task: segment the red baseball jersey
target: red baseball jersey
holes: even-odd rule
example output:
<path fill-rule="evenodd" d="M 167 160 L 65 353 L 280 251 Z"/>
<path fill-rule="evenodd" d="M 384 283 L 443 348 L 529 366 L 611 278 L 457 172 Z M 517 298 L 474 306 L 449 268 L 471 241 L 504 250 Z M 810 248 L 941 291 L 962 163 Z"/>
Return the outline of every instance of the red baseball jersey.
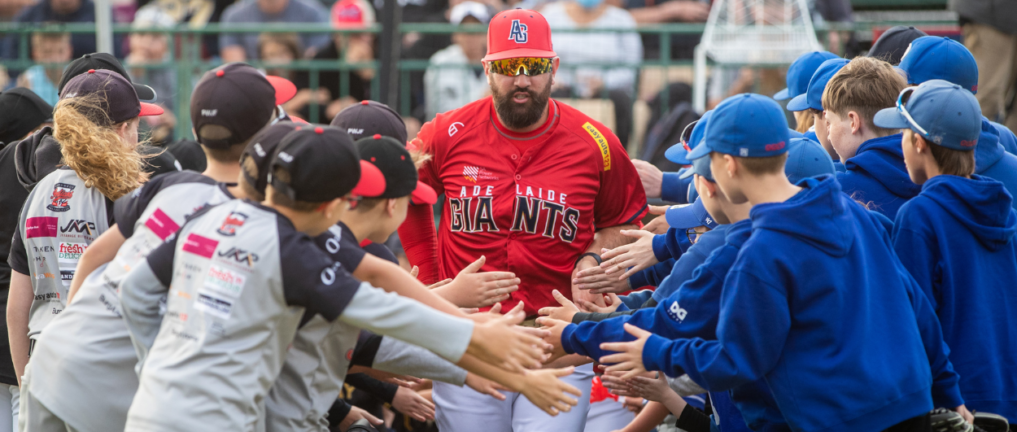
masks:
<path fill-rule="evenodd" d="M 589 247 L 597 229 L 639 222 L 647 211 L 647 200 L 639 178 L 624 148 L 609 129 L 573 108 L 551 99 L 547 122 L 535 131 L 525 134 L 513 133 L 502 126 L 496 116 L 492 98 L 488 97 L 441 115 L 423 126 L 414 144 L 433 158 L 420 169 L 420 179 L 446 196 L 437 236 L 440 278 L 452 278 L 462 269 L 482 255 L 487 257 L 483 271 L 513 271 L 521 280 L 520 289 L 503 305 L 505 311 L 525 300 L 527 315 L 535 315 L 538 308 L 558 305 L 550 292 L 554 289 L 571 298 L 570 279 L 576 259 Z"/>

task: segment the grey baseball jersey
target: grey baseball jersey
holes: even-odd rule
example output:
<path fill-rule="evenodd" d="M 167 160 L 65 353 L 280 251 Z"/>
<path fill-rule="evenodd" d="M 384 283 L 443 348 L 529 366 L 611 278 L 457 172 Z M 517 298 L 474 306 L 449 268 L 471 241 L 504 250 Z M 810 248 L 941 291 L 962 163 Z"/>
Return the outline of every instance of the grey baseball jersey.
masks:
<path fill-rule="evenodd" d="M 340 264 L 329 259 L 306 235 L 297 232 L 289 220 L 271 208 L 246 201 L 232 201 L 201 212 L 183 226 L 174 239 L 154 250 L 143 263 L 133 270 L 122 285 L 121 298 L 124 316 L 133 340 L 144 363 L 140 373 L 139 388 L 128 414 L 126 430 L 254 430 L 264 398 L 283 365 L 284 356 L 305 311 L 329 321 L 341 316 L 346 324 L 383 331 L 410 331 L 417 320 L 432 317 L 405 313 L 407 308 L 396 295 L 388 294 L 353 279 Z M 450 328 L 454 335 L 472 334 L 472 321 L 456 318 L 456 328 Z M 171 285 L 165 318 L 159 316 L 158 298 Z"/>
<path fill-rule="evenodd" d="M 58 169 L 41 180 L 31 192 L 22 211 L 13 239 L 9 259 L 12 269 L 31 277 L 35 297 L 31 305 L 28 337 L 34 341 L 42 330 L 66 307 L 66 297 L 79 259 L 90 244 L 110 227 L 108 201 L 97 189 L 86 186 L 84 181 L 71 169 Z"/>
<path fill-rule="evenodd" d="M 119 296 L 120 285 L 130 269 L 138 265 L 154 249 L 175 234 L 188 216 L 206 205 L 215 205 L 233 199 L 224 185 L 197 173 L 184 171 L 157 176 L 136 191 L 117 200 L 114 207 L 114 219 L 125 240 L 112 262 L 95 270 L 80 288 L 73 302 L 42 331 L 35 346 L 35 355 L 27 373 L 32 377 L 27 390 L 58 417 L 78 430 L 99 432 L 124 429 L 128 409 L 139 384 L 135 369 L 137 357 L 122 317 Z M 98 394 L 102 398 L 83 398 L 83 394 Z M 46 371 L 37 374 L 33 370 Z"/>
<path fill-rule="evenodd" d="M 411 300 L 372 288 L 376 298 L 356 298 L 337 323 L 330 323 L 319 317 L 314 317 L 299 329 L 281 372 L 266 401 L 266 431 L 328 431 L 326 414 L 339 395 L 361 328 L 427 348 L 448 360 L 456 363 L 465 352 L 472 334 L 472 326 L 469 320 L 453 317 Z M 341 223 L 315 240 L 329 255 L 351 271 L 358 266 L 364 254 L 350 231 Z M 423 353 L 403 345 L 395 348 L 387 343 L 382 363 L 403 366 L 413 362 L 406 357 Z M 430 364 L 431 369 L 445 367 L 439 374 L 454 374 L 457 368 L 447 361 L 436 367 L 433 354 L 423 355 L 421 365 Z M 373 305 L 365 304 L 369 301 L 382 300 Z M 355 314 L 358 318 L 349 320 Z"/>

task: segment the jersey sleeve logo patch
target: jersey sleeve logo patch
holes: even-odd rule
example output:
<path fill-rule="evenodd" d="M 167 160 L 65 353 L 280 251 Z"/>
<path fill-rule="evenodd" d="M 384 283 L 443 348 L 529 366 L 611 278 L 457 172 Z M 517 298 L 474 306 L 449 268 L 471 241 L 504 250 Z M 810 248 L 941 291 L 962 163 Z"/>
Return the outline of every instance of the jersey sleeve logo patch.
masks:
<path fill-rule="evenodd" d="M 589 122 L 585 122 L 582 126 L 594 140 L 598 146 L 603 160 L 603 170 L 607 171 L 611 169 L 611 156 L 608 142 L 605 136 L 601 134 L 599 130 Z"/>
<path fill-rule="evenodd" d="M 514 40 L 516 43 L 523 44 L 527 43 L 528 39 L 528 33 L 527 35 L 528 27 L 526 24 L 522 24 L 519 20 L 513 20 L 511 25 L 510 32 L 508 39 L 510 40 Z"/>
<path fill-rule="evenodd" d="M 687 311 L 681 307 L 679 305 L 677 301 L 675 301 L 667 308 L 667 313 L 669 317 L 676 321 L 681 322 L 684 320 L 687 315 Z"/>
<path fill-rule="evenodd" d="M 65 212 L 70 210 L 69 201 L 72 198 L 75 185 L 63 183 L 56 183 L 54 190 L 51 196 L 51 204 L 47 206 L 47 209 L 56 212 Z"/>

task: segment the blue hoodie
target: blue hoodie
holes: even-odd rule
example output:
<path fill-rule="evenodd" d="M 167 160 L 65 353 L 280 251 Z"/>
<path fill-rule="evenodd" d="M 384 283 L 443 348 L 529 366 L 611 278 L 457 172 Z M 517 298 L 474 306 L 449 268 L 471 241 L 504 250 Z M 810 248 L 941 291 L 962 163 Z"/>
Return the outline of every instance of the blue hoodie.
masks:
<path fill-rule="evenodd" d="M 983 123 L 987 122 L 997 130 L 1000 141 L 1006 151 L 1011 154 L 1017 155 L 1017 137 L 1012 131 L 1002 124 L 990 121 L 983 116 Z"/>
<path fill-rule="evenodd" d="M 652 266 L 634 274 L 629 279 L 630 285 L 633 289 L 637 289 L 648 286 L 658 287 L 666 278 L 670 273 L 676 262 L 675 258 L 669 258 L 665 261 L 662 261 Z"/>
<path fill-rule="evenodd" d="M 578 325 L 572 324 L 564 329 L 561 338 L 562 346 L 566 352 L 580 354 L 597 359 L 612 353 L 600 349 L 600 342 L 627 341 L 635 339 L 624 330 L 624 324 L 628 323 L 669 339 L 698 337 L 710 340 L 716 339 L 716 331 L 720 307 L 720 298 L 724 280 L 742 245 L 751 235 L 751 220 L 747 219 L 734 224 L 717 226 L 723 228 L 723 243 L 716 246 L 702 265 L 695 269 L 692 276 L 669 296 L 652 309 L 644 309 L 627 316 L 622 316 L 598 322 L 585 322 Z M 740 421 L 751 426 L 752 430 L 773 432 L 790 430 L 764 382 L 760 381 L 741 386 L 734 391 L 735 401 L 741 415 L 730 419 L 723 416 L 720 423 L 722 430 L 726 430 L 725 423 Z M 702 243 L 697 242 L 694 248 Z"/>
<path fill-rule="evenodd" d="M 1000 141 L 1001 133 L 990 121 L 983 120 L 981 131 L 975 151 L 976 163 L 976 174 L 991 178 L 1002 183 L 1011 196 L 1017 194 L 1017 157 L 1007 151 Z M 1005 130 L 1006 135 L 1012 136 L 1009 130 Z M 1017 200 L 1013 203 L 1017 207 Z"/>
<path fill-rule="evenodd" d="M 785 202 L 755 205 L 750 212 L 753 231 L 727 276 L 720 298 L 721 311 L 716 341 L 693 339 L 670 340 L 653 334 L 644 345 L 643 362 L 648 370 L 659 370 L 673 376 L 685 373 L 710 391 L 730 389 L 764 377 L 792 430 L 823 432 L 846 431 L 879 431 L 932 410 L 930 361 L 922 339 L 907 283 L 881 222 L 842 192 L 839 182 L 828 176 L 802 180 L 803 190 Z"/>
<path fill-rule="evenodd" d="M 689 187 L 693 179 L 691 176 L 684 179 L 680 178 L 681 174 L 690 168 L 685 167 L 676 172 L 664 172 L 663 175 L 661 189 L 661 198 L 665 201 L 672 202 L 678 204 L 689 204 L 688 193 Z"/>
<path fill-rule="evenodd" d="M 694 270 L 706 261 L 707 257 L 715 250 L 723 245 L 728 231 L 731 225 L 718 225 L 716 228 L 699 236 L 696 243 L 690 246 L 675 263 L 669 276 L 657 287 L 652 296 L 659 304 L 669 297 L 686 281 L 692 279 Z"/>
<path fill-rule="evenodd" d="M 901 146 L 902 134 L 897 134 L 866 141 L 859 147 L 855 156 L 845 161 L 845 172 L 836 174 L 844 192 L 856 200 L 869 205 L 869 208 L 881 213 L 891 219 L 895 217 L 898 209 L 902 204 L 919 193 L 921 188 L 912 182 L 905 166 Z"/>
<path fill-rule="evenodd" d="M 969 179 L 947 174 L 930 178 L 923 186 L 921 194 L 903 206 L 898 214 L 893 235 L 894 245 L 901 260 L 933 304 L 941 322 L 945 340 L 951 348 L 950 359 L 961 377 L 960 388 L 969 409 L 1000 414 L 1017 424 L 1017 315 L 1013 312 L 1017 301 L 1017 240 L 1017 215 L 1012 208 L 1010 195 L 999 182 L 977 175 Z"/>

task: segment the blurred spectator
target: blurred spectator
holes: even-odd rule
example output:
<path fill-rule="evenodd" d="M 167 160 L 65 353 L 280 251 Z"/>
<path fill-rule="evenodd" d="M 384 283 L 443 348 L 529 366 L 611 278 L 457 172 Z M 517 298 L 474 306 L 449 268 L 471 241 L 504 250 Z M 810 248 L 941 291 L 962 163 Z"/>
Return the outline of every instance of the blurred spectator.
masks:
<path fill-rule="evenodd" d="M 178 23 L 184 24 L 191 28 L 201 28 L 210 23 L 218 23 L 225 9 L 233 4 L 234 0 L 138 0 L 139 5 L 153 4 L 158 6 L 172 17 Z M 202 35 L 203 47 L 203 59 L 219 54 L 219 38 L 217 34 Z"/>
<path fill-rule="evenodd" d="M 175 106 L 176 86 L 176 74 L 172 63 L 172 55 L 169 51 L 169 35 L 152 30 L 173 29 L 178 22 L 157 4 L 150 4 L 139 9 L 135 15 L 129 40 L 129 53 L 124 63 L 130 70 L 133 82 L 148 85 L 156 91 L 156 103 L 165 109 L 165 113 L 159 116 L 145 117 L 142 122 L 143 128 L 149 131 L 151 140 L 157 144 L 170 141 L 176 121 L 173 111 Z"/>
<path fill-rule="evenodd" d="M 290 69 L 275 67 L 272 66 L 286 65 L 296 60 L 300 60 L 303 51 L 299 36 L 295 33 L 263 33 L 259 36 L 258 43 L 259 58 L 265 63 L 266 67 L 265 71 L 267 75 L 278 76 L 288 79 L 292 79 Z"/>
<path fill-rule="evenodd" d="M 808 2 L 814 26 L 822 27 L 829 23 L 853 23 L 853 10 L 850 0 L 813 0 Z M 852 31 L 832 31 L 827 34 L 827 50 L 847 58 L 855 57 L 859 50 Z"/>
<path fill-rule="evenodd" d="M 370 99 L 371 84 L 376 71 L 370 67 L 362 69 L 334 71 L 319 71 L 318 88 L 328 90 L 327 97 L 322 98 L 320 94 L 313 96 L 325 100 L 319 107 L 317 122 L 326 124 L 342 109 L 359 101 Z M 375 35 L 371 33 L 335 33 L 326 45 L 318 48 L 313 60 L 341 60 L 346 63 L 370 62 L 375 60 Z M 374 8 L 364 0 L 341 0 L 331 7 L 331 21 L 334 28 L 342 30 L 367 28 L 376 23 Z M 302 71 L 295 74 L 293 81 L 297 88 L 303 90 L 310 90 L 310 76 L 308 72 Z M 311 120 L 308 106 L 297 114 L 300 118 Z M 342 86 L 344 79 L 347 85 L 345 90 Z"/>
<path fill-rule="evenodd" d="M 95 7 L 91 0 L 40 0 L 39 2 L 23 10 L 15 17 L 14 22 L 19 23 L 35 23 L 40 24 L 49 22 L 66 23 L 90 23 L 95 21 L 94 11 Z M 71 59 L 96 51 L 96 39 L 94 34 L 81 33 L 71 36 L 71 42 L 73 50 Z M 7 59 L 16 59 L 19 55 L 19 35 L 13 33 L 5 38 L 1 56 Z"/>
<path fill-rule="evenodd" d="M 424 76 L 425 96 L 428 120 L 436 115 L 465 105 L 482 97 L 490 91 L 481 60 L 486 53 L 486 33 L 453 33 L 452 38 L 453 44 L 433 55 Z M 468 1 L 457 5 L 450 12 L 450 22 L 455 25 L 466 24 L 488 24 L 492 13 L 487 6 L 476 2 Z"/>
<path fill-rule="evenodd" d="M 221 22 L 225 24 L 256 23 L 325 23 L 328 19 L 328 12 L 318 0 L 242 0 L 224 10 Z M 258 59 L 258 33 L 223 33 L 219 35 L 220 54 L 224 62 L 232 62 L 252 60 Z M 301 35 L 303 47 L 316 47 L 328 43 L 328 34 L 310 34 L 306 33 Z"/>
<path fill-rule="evenodd" d="M 991 120 L 1001 122 L 1011 130 L 1017 130 L 1017 104 L 1014 97 L 1017 92 L 1017 0 L 949 0 L 950 8 L 958 13 L 960 20 L 965 45 L 975 57 L 979 69 L 977 98 L 984 116 Z"/>
<path fill-rule="evenodd" d="M 710 1 L 704 0 L 613 0 L 612 4 L 623 7 L 630 12 L 635 21 L 640 25 L 665 23 L 686 22 L 698 23 L 707 21 L 710 9 Z M 692 59 L 694 47 L 699 43 L 700 34 L 676 34 L 671 36 L 671 50 L 669 54 L 672 59 Z M 660 34 L 644 34 L 642 39 L 645 50 L 646 57 L 655 59 L 664 57 L 660 51 Z"/>
<path fill-rule="evenodd" d="M 564 29 L 635 29 L 636 22 L 630 13 L 620 8 L 606 4 L 601 0 L 568 0 L 549 4 L 541 11 L 552 29 L 552 44 L 563 65 L 555 77 L 556 97 L 598 98 L 605 94 L 614 102 L 616 122 L 615 132 L 623 144 L 627 144 L 632 128 L 632 99 L 635 89 L 636 74 L 643 50 L 639 35 L 634 32 L 597 31 L 574 33 L 557 31 Z M 569 66 L 584 63 L 597 63 L 605 66 L 575 67 Z"/>
<path fill-rule="evenodd" d="M 910 26 L 894 26 L 884 32 L 872 45 L 866 56 L 876 58 L 886 61 L 892 65 L 897 66 L 912 41 L 920 37 L 927 36 L 925 32 Z"/>
<path fill-rule="evenodd" d="M 34 4 L 36 1 L 28 0 L 5 0 L 0 2 L 0 20 L 7 22 L 12 20 L 23 9 Z"/>
<path fill-rule="evenodd" d="M 30 89 L 50 105 L 56 105 L 59 99 L 59 93 L 57 87 L 61 77 L 64 65 L 72 59 L 71 53 L 72 47 L 70 33 L 33 33 L 31 37 L 32 42 L 31 57 L 36 64 L 25 71 L 17 78 L 17 86 Z"/>

